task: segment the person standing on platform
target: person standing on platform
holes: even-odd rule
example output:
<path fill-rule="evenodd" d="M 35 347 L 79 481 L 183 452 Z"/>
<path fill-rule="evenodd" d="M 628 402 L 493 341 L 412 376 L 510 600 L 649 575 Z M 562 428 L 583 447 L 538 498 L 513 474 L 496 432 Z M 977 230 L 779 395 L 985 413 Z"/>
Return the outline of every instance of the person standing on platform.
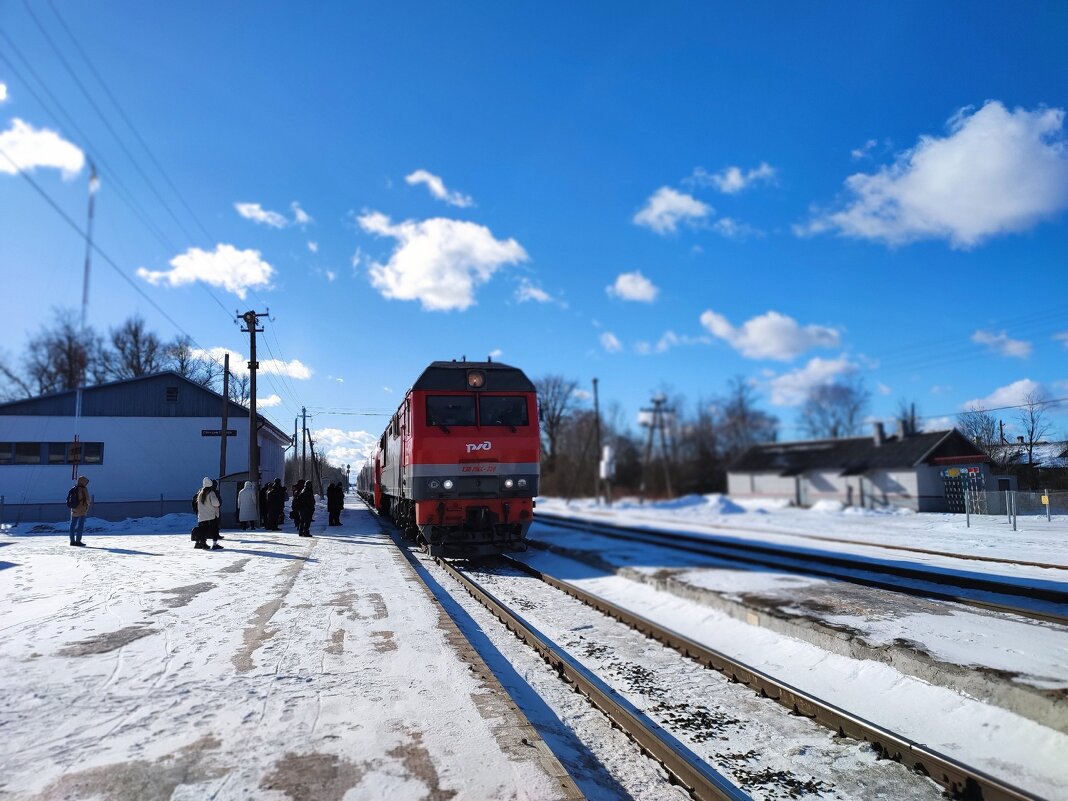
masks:
<path fill-rule="evenodd" d="M 197 507 L 197 513 L 198 525 L 195 531 L 195 549 L 208 549 L 206 541 L 209 537 L 216 540 L 212 549 L 221 549 L 217 541 L 218 533 L 217 529 L 221 506 L 218 496 L 214 491 L 212 479 L 205 477 L 202 481 L 202 486 L 195 496 Z"/>
<path fill-rule="evenodd" d="M 284 511 L 284 491 L 281 485 L 280 479 L 276 478 L 273 483 L 267 485 L 265 509 L 265 516 L 267 523 L 267 530 L 274 531 L 278 531 Z"/>
<path fill-rule="evenodd" d="M 256 494 L 256 490 L 251 481 L 246 481 L 243 488 L 238 494 L 238 513 L 239 524 L 242 531 L 249 530 L 255 530 L 257 521 Z M 260 492 L 261 496 L 265 494 L 265 490 Z"/>
<path fill-rule="evenodd" d="M 299 495 L 305 484 L 305 480 L 301 479 L 294 486 L 291 502 L 290 517 L 293 521 L 299 535 L 301 526 L 300 517 L 300 505 L 297 500 Z"/>
<path fill-rule="evenodd" d="M 315 498 L 311 482 L 309 481 L 304 483 L 303 487 L 293 500 L 293 506 L 297 513 L 299 522 L 298 532 L 299 536 L 306 537 L 311 537 L 310 530 L 310 526 L 312 522 L 315 508 Z"/>
<path fill-rule="evenodd" d="M 89 481 L 87 476 L 80 476 L 76 485 L 73 489 L 76 505 L 71 507 L 71 514 L 69 534 L 71 546 L 84 546 L 82 539 L 86 519 L 91 503 L 91 498 L 87 488 Z"/>
<path fill-rule="evenodd" d="M 257 510 L 259 521 L 259 526 L 264 529 L 268 528 L 269 524 L 267 514 L 267 498 L 269 489 L 272 484 L 266 483 L 260 488 L 258 497 L 259 503 Z"/>

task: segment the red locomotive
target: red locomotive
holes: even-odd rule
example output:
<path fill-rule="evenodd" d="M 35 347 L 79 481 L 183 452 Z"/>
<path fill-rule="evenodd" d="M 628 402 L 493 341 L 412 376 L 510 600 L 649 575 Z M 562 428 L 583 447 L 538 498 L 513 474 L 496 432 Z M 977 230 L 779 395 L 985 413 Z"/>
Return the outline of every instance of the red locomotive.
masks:
<path fill-rule="evenodd" d="M 540 439 L 536 388 L 520 369 L 494 362 L 438 361 L 424 370 L 407 394 L 357 477 L 357 492 L 380 513 L 391 518 L 408 538 L 417 539 L 431 555 L 456 556 L 482 555 L 526 548 L 525 537 L 533 518 L 534 498 L 538 494 Z"/>

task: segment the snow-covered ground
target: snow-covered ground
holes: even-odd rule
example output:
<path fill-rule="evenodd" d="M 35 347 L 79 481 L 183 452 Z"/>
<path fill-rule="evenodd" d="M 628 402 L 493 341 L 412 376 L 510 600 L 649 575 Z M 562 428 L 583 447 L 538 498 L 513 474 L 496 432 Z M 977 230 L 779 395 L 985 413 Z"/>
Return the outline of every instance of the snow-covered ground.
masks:
<path fill-rule="evenodd" d="M 493 682 L 477 672 L 460 636 L 416 580 L 404 558 L 367 512 L 346 512 L 344 528 L 327 528 L 321 511 L 309 541 L 292 533 L 226 531 L 225 551 L 192 551 L 187 514 L 113 524 L 89 521 L 84 548 L 69 547 L 63 526 L 58 536 L 33 525 L 0 538 L 0 798 L 147 801 L 158 799 L 285 799 L 560 798 L 565 795 L 553 759 Z"/>

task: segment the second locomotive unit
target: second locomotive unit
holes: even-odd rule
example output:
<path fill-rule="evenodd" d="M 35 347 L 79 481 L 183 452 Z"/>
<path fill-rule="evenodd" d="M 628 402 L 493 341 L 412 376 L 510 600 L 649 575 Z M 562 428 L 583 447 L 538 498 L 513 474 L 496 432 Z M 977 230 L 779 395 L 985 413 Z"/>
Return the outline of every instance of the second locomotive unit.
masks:
<path fill-rule="evenodd" d="M 438 361 L 427 367 L 410 389 L 357 477 L 357 492 L 380 513 L 391 518 L 408 538 L 417 539 L 431 555 L 454 556 L 483 555 L 526 548 L 525 537 L 533 518 L 534 498 L 538 493 L 540 438 L 536 388 L 518 368 L 495 362 Z"/>

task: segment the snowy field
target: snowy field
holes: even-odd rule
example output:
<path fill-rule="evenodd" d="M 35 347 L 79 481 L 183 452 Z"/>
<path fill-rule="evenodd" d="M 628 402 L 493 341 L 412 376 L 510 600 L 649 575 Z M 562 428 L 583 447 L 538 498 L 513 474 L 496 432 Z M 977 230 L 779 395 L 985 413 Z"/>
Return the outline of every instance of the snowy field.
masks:
<path fill-rule="evenodd" d="M 69 547 L 64 527 L 31 526 L 0 537 L 0 799 L 151 801 L 158 799 L 376 799 L 561 797 L 560 783 L 547 772 L 554 762 L 529 744 L 532 729 L 521 725 L 499 692 L 473 670 L 441 612 L 417 582 L 402 555 L 367 512 L 345 512 L 345 527 L 325 529 L 326 513 L 320 509 L 312 540 L 298 539 L 293 532 L 226 532 L 225 551 L 193 551 L 189 537 L 191 515 L 108 524 L 90 520 L 83 548 Z"/>

